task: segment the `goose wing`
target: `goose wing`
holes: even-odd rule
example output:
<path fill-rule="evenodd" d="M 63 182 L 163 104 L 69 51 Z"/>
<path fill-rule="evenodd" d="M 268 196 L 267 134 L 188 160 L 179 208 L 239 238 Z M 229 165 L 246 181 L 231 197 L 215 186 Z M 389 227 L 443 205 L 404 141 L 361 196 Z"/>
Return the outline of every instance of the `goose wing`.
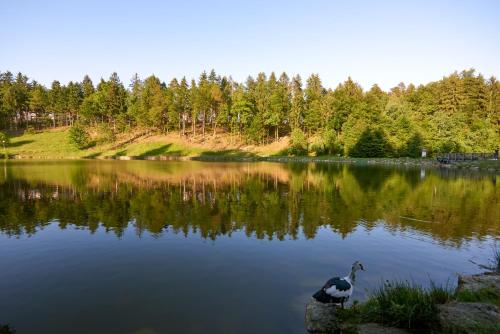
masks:
<path fill-rule="evenodd" d="M 349 297 L 352 288 L 352 284 L 344 278 L 335 277 L 329 280 L 328 280 L 326 284 L 324 285 L 323 290 L 329 295 L 336 298 Z"/>
<path fill-rule="evenodd" d="M 339 302 L 343 301 L 351 295 L 352 291 L 352 285 L 349 281 L 344 278 L 334 277 L 326 282 L 322 289 L 315 293 L 313 297 L 320 302 L 327 303 L 335 302 Z"/>

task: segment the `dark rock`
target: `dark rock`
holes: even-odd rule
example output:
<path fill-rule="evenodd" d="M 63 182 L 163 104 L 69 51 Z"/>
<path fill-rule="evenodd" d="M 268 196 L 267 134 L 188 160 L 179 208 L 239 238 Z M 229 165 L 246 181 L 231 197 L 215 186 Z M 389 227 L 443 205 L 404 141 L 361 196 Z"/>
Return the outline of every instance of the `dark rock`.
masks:
<path fill-rule="evenodd" d="M 454 302 L 438 306 L 439 310 L 439 320 L 443 333 L 451 333 L 455 334 L 483 332 L 500 333 L 500 307 L 491 304 L 479 303 Z"/>
<path fill-rule="evenodd" d="M 357 333 L 360 334 L 406 334 L 410 332 L 408 332 L 402 329 L 391 327 L 386 327 L 382 325 L 375 323 L 367 323 L 359 325 L 358 325 L 357 329 Z"/>
<path fill-rule="evenodd" d="M 306 306 L 305 319 L 306 330 L 310 333 L 332 333 L 340 329 L 340 322 L 337 315 L 337 308 L 340 307 L 336 304 L 329 304 L 321 303 L 317 301 L 312 297 Z"/>

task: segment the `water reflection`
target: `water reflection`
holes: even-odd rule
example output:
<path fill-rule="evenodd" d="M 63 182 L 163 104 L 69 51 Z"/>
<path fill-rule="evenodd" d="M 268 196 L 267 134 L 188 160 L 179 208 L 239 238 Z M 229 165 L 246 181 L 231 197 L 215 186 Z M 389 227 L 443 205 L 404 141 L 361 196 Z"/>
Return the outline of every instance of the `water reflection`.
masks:
<path fill-rule="evenodd" d="M 496 175 L 475 172 L 465 173 L 455 170 L 429 170 L 318 164 L 240 163 L 75 161 L 71 162 L 9 162 L 4 164 L 0 185 L 0 232 L 10 236 L 31 235 L 55 220 L 62 230 L 69 225 L 85 228 L 92 232 L 102 227 L 119 237 L 131 225 L 139 236 L 146 231 L 158 237 L 169 232 L 186 234 L 196 232 L 204 238 L 215 240 L 218 236 L 240 231 L 260 239 L 272 239 L 297 238 L 300 232 L 307 238 L 314 238 L 319 228 L 327 227 L 344 238 L 361 226 L 369 231 L 380 224 L 390 231 L 414 231 L 431 236 L 438 243 L 455 246 L 472 239 L 498 235 L 500 228 L 500 208 Z"/>

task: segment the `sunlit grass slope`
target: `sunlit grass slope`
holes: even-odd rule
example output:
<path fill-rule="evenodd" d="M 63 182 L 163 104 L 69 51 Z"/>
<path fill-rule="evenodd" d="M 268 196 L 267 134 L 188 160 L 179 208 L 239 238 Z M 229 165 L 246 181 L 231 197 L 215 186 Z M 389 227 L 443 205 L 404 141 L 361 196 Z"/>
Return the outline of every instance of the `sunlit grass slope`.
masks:
<path fill-rule="evenodd" d="M 58 128 L 30 134 L 25 133 L 19 136 L 10 137 L 10 143 L 6 150 L 8 155 L 20 158 L 51 159 L 104 158 L 126 156 L 143 158 L 149 156 L 166 156 L 189 157 L 205 155 L 226 155 L 231 156 L 248 154 L 248 153 L 220 143 L 228 142 L 227 138 L 218 138 L 219 144 L 212 139 L 192 141 L 181 138 L 177 135 L 138 135 L 132 134 L 124 135 L 112 143 L 97 145 L 88 149 L 80 150 L 69 141 L 68 128 Z"/>
<path fill-rule="evenodd" d="M 19 155 L 24 157 L 41 158 L 77 158 L 82 157 L 86 153 L 79 150 L 68 141 L 68 129 L 56 129 L 53 130 L 30 134 L 24 134 L 20 136 L 15 136 L 10 138 L 10 143 L 7 148 L 7 153 L 10 155 Z"/>

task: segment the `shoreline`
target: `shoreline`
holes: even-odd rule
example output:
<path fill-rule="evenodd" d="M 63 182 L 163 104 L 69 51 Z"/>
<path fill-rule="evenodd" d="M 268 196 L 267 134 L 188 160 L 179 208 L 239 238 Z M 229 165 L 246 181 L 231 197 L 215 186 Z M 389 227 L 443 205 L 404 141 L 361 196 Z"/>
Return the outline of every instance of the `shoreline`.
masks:
<path fill-rule="evenodd" d="M 133 156 L 121 156 L 89 157 L 51 156 L 12 155 L 7 159 L 0 155 L 3 160 L 11 160 L 15 161 L 28 160 L 111 160 L 128 161 L 133 160 L 156 161 L 191 161 L 214 162 L 267 162 L 290 163 L 314 163 L 337 164 L 351 164 L 359 166 L 398 166 L 432 168 L 461 169 L 470 170 L 493 171 L 500 171 L 500 160 L 482 160 L 453 162 L 446 164 L 441 163 L 435 159 L 401 158 L 359 158 L 343 157 L 321 156 L 260 156 L 252 155 L 248 156 L 235 154 L 236 155 L 219 154 L 215 150 L 213 153 L 195 156 L 171 155 Z"/>

